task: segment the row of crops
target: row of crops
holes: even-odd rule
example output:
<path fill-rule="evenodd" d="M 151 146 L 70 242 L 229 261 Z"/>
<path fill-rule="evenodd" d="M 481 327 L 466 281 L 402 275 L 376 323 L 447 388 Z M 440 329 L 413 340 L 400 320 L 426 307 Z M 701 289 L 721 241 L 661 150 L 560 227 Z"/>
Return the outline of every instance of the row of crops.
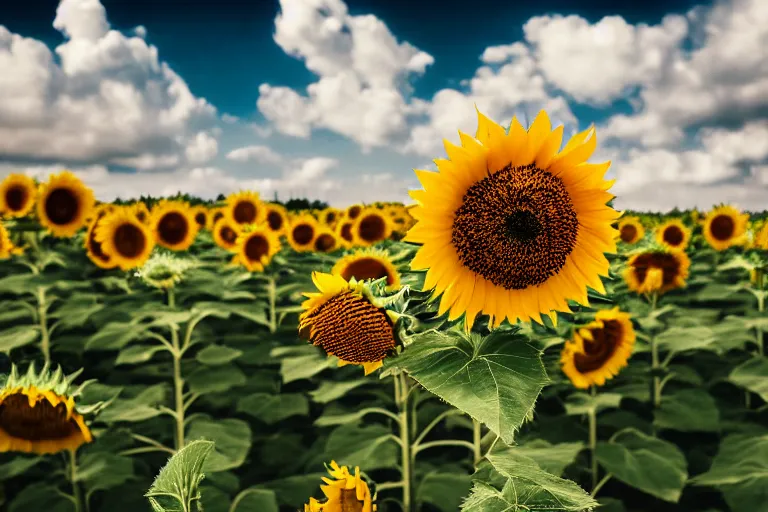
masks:
<path fill-rule="evenodd" d="M 437 160 L 438 172 L 415 171 L 424 189 L 411 192 L 415 204 L 358 204 L 345 209 L 290 211 L 251 192 L 234 193 L 220 203 L 192 206 L 178 199 L 98 204 L 91 190 L 70 172 L 54 174 L 41 183 L 17 173 L 0 182 L 0 484 L 0 510 L 68 512 L 175 511 L 235 512 L 546 511 L 768 511 L 768 362 L 764 350 L 768 263 L 768 222 L 727 205 L 675 215 L 620 213 L 611 208 L 605 164 L 586 163 L 596 144 L 592 129 L 576 135 L 560 150 L 562 135 L 542 112 L 527 130 L 516 121 L 506 130 L 480 114 L 477 135 L 446 146 L 449 159 Z"/>

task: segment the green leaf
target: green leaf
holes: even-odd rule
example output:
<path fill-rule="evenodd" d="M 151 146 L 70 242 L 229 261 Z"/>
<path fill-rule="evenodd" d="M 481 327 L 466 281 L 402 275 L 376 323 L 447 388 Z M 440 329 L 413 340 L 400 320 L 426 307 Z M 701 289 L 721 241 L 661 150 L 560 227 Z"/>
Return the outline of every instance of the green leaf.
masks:
<path fill-rule="evenodd" d="M 593 409 L 597 413 L 607 409 L 618 408 L 622 399 L 622 395 L 617 393 L 599 393 L 593 396 L 586 393 L 576 392 L 568 396 L 566 400 L 565 407 L 567 415 L 582 415 L 590 413 Z"/>
<path fill-rule="evenodd" d="M 237 411 L 250 415 L 268 424 L 273 424 L 283 420 L 289 417 L 298 415 L 306 417 L 309 413 L 309 403 L 306 397 L 302 394 L 297 393 L 289 394 L 280 394 L 274 395 L 266 393 L 255 393 L 242 398 L 238 402 L 237 407 Z"/>
<path fill-rule="evenodd" d="M 414 337 L 414 341 L 399 356 L 385 359 L 385 367 L 396 367 L 404 369 L 426 389 L 486 425 L 508 443 L 513 443 L 515 433 L 531 410 L 543 386 L 549 382 L 541 358 L 540 352 L 527 343 L 525 337 L 514 331 L 496 331 L 486 337 L 473 334 L 467 336 L 460 331 L 425 333 Z"/>
<path fill-rule="evenodd" d="M 75 512 L 75 507 L 72 501 L 64 494 L 59 491 L 54 485 L 43 482 L 34 482 L 24 487 L 16 496 L 12 501 L 7 509 L 8 512 L 27 512 L 36 511 L 57 512 Z"/>
<path fill-rule="evenodd" d="M 119 350 L 132 341 L 143 338 L 146 328 L 130 322 L 110 322 L 104 326 L 87 340 L 85 344 L 85 350 Z"/>
<path fill-rule="evenodd" d="M 161 345 L 132 345 L 121 350 L 118 355 L 115 362 L 116 365 L 131 364 L 137 364 L 146 362 L 152 359 L 154 354 L 165 349 L 165 347 Z"/>
<path fill-rule="evenodd" d="M 371 382 L 370 380 L 360 379 L 351 381 L 323 381 L 317 390 L 308 392 L 314 402 L 324 404 L 332 402 L 341 398 L 346 395 L 349 391 Z"/>
<path fill-rule="evenodd" d="M 768 402 L 768 358 L 755 356 L 733 369 L 728 378 L 729 381 L 738 386 L 758 394 L 764 401 Z"/>
<path fill-rule="evenodd" d="M 679 499 L 688 477 L 686 460 L 684 455 L 675 445 L 648 435 L 634 429 L 626 429 L 615 434 L 610 442 L 597 442 L 596 453 L 599 464 L 616 478 L 637 489 L 669 502 L 676 503 Z"/>
<path fill-rule="evenodd" d="M 0 331 L 0 352 L 10 355 L 11 350 L 34 343 L 38 340 L 40 331 L 38 327 L 33 325 L 21 325 Z"/>
<path fill-rule="evenodd" d="M 190 512 L 192 502 L 200 499 L 198 486 L 204 477 L 203 470 L 204 463 L 214 448 L 214 442 L 200 440 L 191 442 L 170 458 L 168 462 L 160 471 L 149 490 L 145 495 L 156 512 Z"/>
<path fill-rule="evenodd" d="M 660 407 L 654 413 L 654 425 L 663 429 L 669 429 L 687 432 L 715 432 L 719 430 L 719 412 L 715 400 L 706 391 L 699 389 L 684 389 L 671 394 L 662 396 Z"/>
<path fill-rule="evenodd" d="M 75 481 L 83 483 L 88 496 L 97 491 L 111 489 L 121 485 L 134 477 L 133 464 L 133 459 L 106 452 L 94 452 L 79 456 Z"/>
<path fill-rule="evenodd" d="M 326 443 L 325 452 L 332 457 L 341 465 L 346 465 L 350 467 L 359 466 L 367 471 L 382 468 L 389 468 L 397 466 L 400 449 L 393 440 L 391 430 L 381 425 L 373 425 L 362 427 L 355 425 L 344 425 L 335 429 L 330 435 Z"/>
<path fill-rule="evenodd" d="M 126 399 L 127 398 L 120 399 L 113 403 L 99 415 L 99 421 L 107 423 L 126 422 L 140 422 L 157 416 L 161 414 L 157 407 L 165 402 L 168 386 L 165 384 L 158 384 L 143 390 L 137 397 Z"/>
<path fill-rule="evenodd" d="M 279 512 L 279 507 L 276 495 L 273 490 L 253 487 L 241 491 L 233 501 L 229 512 Z"/>
<path fill-rule="evenodd" d="M 257 302 L 241 303 L 232 303 L 216 302 L 215 304 L 217 308 L 255 323 L 264 326 L 269 327 L 270 323 L 262 304 Z"/>
<path fill-rule="evenodd" d="M 209 345 L 196 354 L 196 358 L 198 362 L 210 366 L 216 366 L 225 364 L 230 362 L 242 355 L 242 351 L 221 345 Z"/>
<path fill-rule="evenodd" d="M 41 457 L 30 457 L 21 455 L 17 455 L 13 460 L 4 464 L 0 464 L 0 475 L 3 475 L 3 479 L 9 479 L 21 475 L 45 459 Z"/>
<path fill-rule="evenodd" d="M 57 319 L 56 324 L 58 328 L 70 329 L 82 327 L 86 324 L 93 314 L 105 307 L 103 303 L 97 303 L 98 297 L 93 295 L 73 296 L 59 307 L 48 317 Z"/>
<path fill-rule="evenodd" d="M 677 327 L 675 326 L 667 329 L 655 337 L 658 346 L 661 351 L 679 352 L 703 348 L 709 345 L 715 341 L 716 337 L 711 328 L 699 326 L 695 327 Z"/>
<path fill-rule="evenodd" d="M 314 347 L 310 347 L 312 350 L 310 354 L 296 357 L 288 357 L 281 360 L 280 372 L 284 383 L 288 383 L 298 380 L 310 378 L 326 369 L 333 367 L 337 364 L 337 359 L 323 355 L 319 350 Z"/>
<path fill-rule="evenodd" d="M 585 444 L 580 442 L 551 444 L 545 440 L 537 439 L 525 443 L 514 448 L 515 452 L 534 460 L 544 470 L 557 476 L 561 476 L 566 467 L 572 463 L 576 458 L 580 451 L 584 449 Z"/>
<path fill-rule="evenodd" d="M 419 485 L 416 494 L 416 502 L 421 503 L 426 502 L 436 506 L 439 510 L 446 511 L 459 510 L 464 497 L 468 494 L 472 485 L 471 476 L 464 474 L 448 473 L 435 471 L 431 471 L 424 476 Z"/>
<path fill-rule="evenodd" d="M 200 367 L 189 375 L 186 380 L 191 391 L 197 394 L 218 393 L 228 391 L 234 387 L 242 386 L 246 384 L 247 380 L 246 375 L 236 366 L 229 364 L 221 366 L 209 367 Z"/>
<path fill-rule="evenodd" d="M 262 485 L 266 488 L 273 490 L 277 497 L 279 504 L 283 504 L 295 509 L 300 508 L 302 509 L 308 498 L 316 493 L 322 477 L 327 477 L 327 473 L 309 473 L 266 482 Z"/>
<path fill-rule="evenodd" d="M 190 423 L 187 435 L 187 439 L 205 439 L 213 441 L 215 445 L 214 451 L 207 459 L 203 468 L 204 472 L 213 472 L 224 471 L 240 467 L 244 462 L 250 450 L 252 441 L 252 433 L 248 423 L 242 420 L 229 418 L 225 419 L 213 419 L 204 415 L 198 415 Z"/>

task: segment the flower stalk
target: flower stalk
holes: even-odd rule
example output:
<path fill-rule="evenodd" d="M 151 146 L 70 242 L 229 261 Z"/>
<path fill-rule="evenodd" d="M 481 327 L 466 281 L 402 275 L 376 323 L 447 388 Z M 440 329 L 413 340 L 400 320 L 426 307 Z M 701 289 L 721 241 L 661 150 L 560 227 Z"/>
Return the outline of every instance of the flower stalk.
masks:
<path fill-rule="evenodd" d="M 177 452 L 185 446 L 185 417 L 184 396 L 183 392 L 184 382 L 181 371 L 181 360 L 183 353 L 179 338 L 178 326 L 171 326 L 171 338 L 173 366 L 174 402 L 175 407 L 174 416 L 176 426 L 175 435 L 175 448 Z M 170 308 L 175 308 L 175 296 L 173 288 L 167 288 L 167 295 L 168 304 Z"/>
<path fill-rule="evenodd" d="M 591 462 L 591 488 L 593 493 L 596 492 L 598 484 L 598 463 L 596 454 L 597 438 L 597 413 L 595 400 L 597 393 L 596 387 L 593 385 L 590 390 L 593 400 L 593 404 L 588 413 L 589 431 L 589 446 Z"/>
<path fill-rule="evenodd" d="M 399 373 L 395 375 L 395 398 L 399 413 L 399 426 L 401 453 L 401 466 L 403 505 L 404 512 L 412 512 L 412 469 L 413 455 L 410 437 L 409 409 L 408 404 L 409 390 L 408 377 L 403 373 Z"/>

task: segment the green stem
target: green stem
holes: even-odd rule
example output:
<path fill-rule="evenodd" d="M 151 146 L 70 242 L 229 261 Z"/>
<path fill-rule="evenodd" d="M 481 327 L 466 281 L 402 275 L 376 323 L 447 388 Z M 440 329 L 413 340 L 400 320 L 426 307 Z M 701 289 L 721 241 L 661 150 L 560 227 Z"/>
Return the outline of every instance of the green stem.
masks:
<path fill-rule="evenodd" d="M 416 439 L 412 443 L 414 447 L 418 446 L 431 430 L 438 425 L 440 421 L 441 421 L 449 416 L 455 415 L 462 414 L 460 410 L 454 409 L 449 409 L 444 411 L 434 418 L 420 433 Z"/>
<path fill-rule="evenodd" d="M 482 424 L 477 420 L 473 418 L 473 455 L 474 461 L 473 463 L 476 467 L 478 463 L 479 463 L 483 456 L 481 450 L 481 432 Z"/>
<path fill-rule="evenodd" d="M 81 512 L 83 500 L 82 499 L 82 494 L 79 486 L 76 481 L 77 471 L 77 462 L 75 450 L 69 450 L 69 478 L 73 492 L 73 500 L 75 507 L 75 512 Z"/>
<path fill-rule="evenodd" d="M 592 483 L 591 487 L 593 490 L 597 488 L 598 482 L 598 465 L 596 453 L 597 439 L 597 410 L 594 406 L 589 409 L 588 415 L 589 425 L 589 446 L 591 461 L 591 475 Z M 594 398 L 596 395 L 596 388 L 592 385 L 591 394 Z"/>
<path fill-rule="evenodd" d="M 269 321 L 270 323 L 269 328 L 271 333 L 275 333 L 277 329 L 276 308 L 276 283 L 274 277 L 270 276 L 267 281 L 267 289 L 269 305 Z"/>
<path fill-rule="evenodd" d="M 390 489 L 403 487 L 403 483 L 402 481 L 399 481 L 395 482 L 385 482 L 380 484 L 376 484 L 375 488 L 376 492 Z"/>
<path fill-rule="evenodd" d="M 597 483 L 596 487 L 595 485 L 591 493 L 591 497 L 595 497 L 601 488 L 610 480 L 613 475 L 610 473 L 608 473 L 601 479 L 599 483 Z"/>
<path fill-rule="evenodd" d="M 758 294 L 758 312 L 761 316 L 765 311 L 765 297 L 762 292 L 764 291 L 764 287 L 763 283 L 764 277 L 761 270 L 758 274 L 758 288 L 761 293 Z M 756 340 L 758 348 L 758 355 L 763 358 L 764 352 L 763 331 L 761 327 L 757 325 L 756 330 Z"/>
<path fill-rule="evenodd" d="M 400 433 L 401 457 L 403 500 L 403 512 L 412 512 L 412 502 L 411 498 L 412 488 L 412 467 L 413 457 L 411 448 L 409 414 L 408 399 L 408 383 L 407 376 L 403 373 L 395 375 L 395 380 L 400 382 L 396 386 L 396 401 L 398 406 L 400 423 L 399 427 Z"/>
<path fill-rule="evenodd" d="M 183 393 L 184 381 L 182 377 L 181 366 L 182 348 L 179 341 L 178 326 L 171 326 L 171 344 L 173 348 L 172 354 L 173 360 L 173 370 L 174 400 L 175 410 L 174 417 L 176 425 L 175 434 L 175 448 L 177 452 L 184 447 L 185 442 L 184 435 L 184 420 L 185 414 Z M 175 298 L 173 289 L 167 289 L 168 304 L 170 308 L 175 308 Z"/>
<path fill-rule="evenodd" d="M 458 446 L 465 447 L 474 453 L 474 444 L 467 441 L 461 440 L 438 440 L 430 442 L 421 444 L 414 449 L 414 456 L 424 450 L 435 447 L 444 446 Z"/>
<path fill-rule="evenodd" d="M 652 366 L 653 377 L 652 382 L 652 399 L 654 408 L 658 408 L 660 406 L 661 398 L 661 387 L 660 378 L 657 374 L 660 367 L 659 360 L 658 345 L 656 341 L 656 336 L 651 332 L 649 336 L 650 348 L 651 348 Z M 650 315 L 652 315 L 656 309 L 658 296 L 655 292 L 651 294 L 650 303 L 651 307 L 650 311 Z"/>
<path fill-rule="evenodd" d="M 44 359 L 46 365 L 49 365 L 51 361 L 50 352 L 50 335 L 47 323 L 47 306 L 48 308 L 44 287 L 38 287 L 37 294 L 37 298 L 38 306 L 37 310 L 41 336 L 41 349 Z"/>

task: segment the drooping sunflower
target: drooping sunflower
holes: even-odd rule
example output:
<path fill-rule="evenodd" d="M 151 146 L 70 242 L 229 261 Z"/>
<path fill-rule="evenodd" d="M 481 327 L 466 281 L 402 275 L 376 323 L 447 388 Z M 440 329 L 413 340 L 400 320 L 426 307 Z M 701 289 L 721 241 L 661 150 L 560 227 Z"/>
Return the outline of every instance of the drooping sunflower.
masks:
<path fill-rule="evenodd" d="M 393 226 L 390 218 L 382 211 L 374 208 L 370 208 L 362 211 L 355 220 L 352 229 L 353 240 L 356 245 L 367 246 L 389 239 L 391 235 Z"/>
<path fill-rule="evenodd" d="M 241 226 L 234 222 L 229 217 L 225 215 L 215 222 L 212 230 L 215 243 L 220 247 L 229 251 L 236 251 L 236 243 L 241 231 Z"/>
<path fill-rule="evenodd" d="M 689 274 L 690 260 L 686 254 L 680 250 L 665 248 L 647 250 L 631 255 L 627 262 L 627 267 L 624 272 L 624 277 L 629 289 L 640 294 L 665 293 L 671 290 L 684 287 Z"/>
<path fill-rule="evenodd" d="M 344 215 L 347 219 L 354 220 L 358 217 L 363 210 L 364 206 L 360 204 L 352 204 L 345 210 Z"/>
<path fill-rule="evenodd" d="M 258 193 L 250 191 L 242 191 L 237 193 L 231 194 L 227 197 L 227 204 L 226 208 L 229 215 L 233 221 L 240 225 L 244 225 L 257 224 L 263 222 L 266 212 L 265 206 L 261 201 Z"/>
<path fill-rule="evenodd" d="M 19 375 L 17 367 L 13 364 L 11 372 L 0 391 L 0 452 L 18 452 L 42 454 L 55 453 L 64 450 L 77 450 L 81 445 L 92 442 L 92 435 L 85 421 L 82 411 L 78 411 L 75 400 L 83 388 L 73 389 L 72 382 L 77 375 L 65 377 L 60 369 L 52 373 L 46 367 L 38 374 L 32 364 L 25 375 Z"/>
<path fill-rule="evenodd" d="M 318 224 L 314 217 L 308 214 L 304 214 L 294 218 L 290 221 L 290 225 L 286 234 L 289 243 L 295 251 L 300 252 L 309 251 L 313 249 L 315 239 L 319 230 Z"/>
<path fill-rule="evenodd" d="M 198 225 L 187 203 L 173 200 L 162 200 L 153 207 L 149 223 L 157 244 L 175 251 L 187 250 L 194 241 L 199 229 Z"/>
<path fill-rule="evenodd" d="M 84 226 L 94 206 L 95 201 L 93 191 L 82 183 L 74 174 L 68 171 L 51 175 L 45 184 L 41 185 L 37 205 L 37 212 L 40 223 L 56 237 L 71 237 Z"/>
<path fill-rule="evenodd" d="M 27 175 L 14 173 L 7 176 L 0 184 L 0 214 L 12 217 L 24 217 L 34 208 L 37 191 L 35 183 L 33 179 Z"/>
<path fill-rule="evenodd" d="M 96 207 L 88 226 L 84 242 L 87 256 L 94 264 L 103 269 L 110 269 L 114 268 L 118 265 L 109 255 L 105 254 L 102 248 L 102 244 L 96 239 L 96 232 L 103 218 L 116 209 L 111 205 L 105 205 L 103 204 Z"/>
<path fill-rule="evenodd" d="M 335 229 L 336 233 L 340 239 L 346 247 L 352 247 L 354 244 L 354 238 L 352 230 L 353 225 L 354 221 L 346 219 L 342 219 L 337 225 Z"/>
<path fill-rule="evenodd" d="M 236 241 L 237 262 L 244 266 L 249 272 L 263 272 L 264 268 L 268 265 L 272 258 L 280 249 L 280 241 L 277 235 L 266 226 L 251 226 L 241 234 Z"/>
<path fill-rule="evenodd" d="M 197 205 L 191 209 L 192 214 L 194 219 L 198 226 L 198 229 L 204 229 L 208 227 L 209 223 L 209 212 L 208 208 L 202 205 Z"/>
<path fill-rule="evenodd" d="M 0 260 L 4 260 L 9 258 L 13 255 L 17 255 L 24 253 L 22 249 L 15 246 L 7 230 L 4 225 L 0 224 Z"/>
<path fill-rule="evenodd" d="M 355 467 L 353 476 L 347 466 L 339 466 L 335 461 L 331 461 L 330 467 L 326 467 L 332 479 L 325 477 L 321 478 L 326 485 L 321 485 L 321 489 L 326 498 L 322 503 L 313 497 L 304 507 L 304 512 L 376 512 L 377 508 L 367 483 L 361 478 L 359 467 Z"/>
<path fill-rule="evenodd" d="M 594 321 L 576 331 L 571 339 L 565 343 L 561 356 L 562 369 L 576 388 L 587 389 L 592 385 L 601 386 L 609 379 L 613 378 L 626 364 L 632 353 L 635 342 L 635 333 L 628 313 L 621 312 L 618 307 L 609 310 L 597 311 Z"/>
<path fill-rule="evenodd" d="M 312 279 L 320 293 L 305 293 L 307 300 L 302 305 L 304 310 L 299 319 L 299 330 L 300 336 L 310 341 L 313 345 L 321 347 L 327 354 L 335 356 L 339 359 L 339 365 L 352 364 L 363 366 L 366 376 L 382 366 L 383 360 L 397 345 L 394 328 L 398 314 L 383 308 L 364 283 L 359 283 L 353 279 L 348 282 L 341 276 L 317 272 L 313 272 Z"/>
<path fill-rule="evenodd" d="M 313 249 L 315 252 L 330 253 L 335 251 L 343 245 L 334 231 L 328 227 L 319 228 L 313 244 Z"/>
<path fill-rule="evenodd" d="M 527 132 L 515 118 L 508 131 L 478 112 L 479 124 L 476 138 L 460 133 L 462 146 L 444 142 L 449 159 L 435 159 L 439 172 L 415 170 L 424 189 L 409 192 L 418 205 L 409 210 L 417 222 L 403 240 L 422 244 L 410 266 L 415 270 L 428 269 L 424 287 L 441 296 L 439 314 L 450 311 L 449 319 L 453 320 L 465 313 L 465 329 L 470 330 L 479 312 L 490 315 L 492 325 L 497 326 L 507 317 L 510 321 L 536 319 L 553 311 L 568 311 L 567 298 L 588 304 L 586 286 L 605 292 L 600 276 L 608 274 L 609 263 L 603 253 L 616 251 L 616 231 L 610 224 L 621 215 L 606 204 L 613 196 L 607 191 L 613 183 L 602 179 L 611 162 L 599 164 L 585 163 L 597 146 L 593 127 L 575 135 L 559 153 L 563 131 L 562 125 L 553 131 L 547 114 L 541 111 Z"/>
<path fill-rule="evenodd" d="M 288 215 L 286 209 L 281 205 L 273 203 L 267 203 L 266 205 L 265 224 L 275 233 L 279 235 L 284 234 L 288 223 Z"/>
<path fill-rule="evenodd" d="M 749 214 L 742 214 L 736 207 L 726 205 L 717 207 L 710 211 L 705 218 L 703 226 L 703 234 L 707 242 L 717 251 L 722 251 L 732 246 L 741 244 L 743 242 L 749 218 Z"/>
<path fill-rule="evenodd" d="M 95 239 L 100 245 L 101 251 L 117 266 L 123 270 L 129 270 L 143 265 L 149 258 L 155 245 L 155 239 L 150 228 L 139 220 L 130 208 L 120 208 L 106 215 L 100 219 L 96 228 Z"/>
<path fill-rule="evenodd" d="M 656 240 L 661 244 L 674 249 L 685 249 L 690 241 L 691 231 L 684 223 L 681 219 L 671 219 L 659 225 L 656 229 Z"/>
<path fill-rule="evenodd" d="M 390 290 L 395 290 L 400 288 L 400 276 L 395 265 L 390 258 L 388 253 L 384 250 L 367 248 L 358 250 L 339 259 L 331 270 L 332 274 L 339 275 L 348 281 L 354 277 L 357 281 L 376 280 L 387 277 L 386 288 Z"/>
<path fill-rule="evenodd" d="M 638 242 L 645 237 L 645 230 L 641 220 L 637 217 L 632 216 L 630 217 L 623 217 L 618 224 L 618 235 L 622 242 L 632 245 Z"/>

